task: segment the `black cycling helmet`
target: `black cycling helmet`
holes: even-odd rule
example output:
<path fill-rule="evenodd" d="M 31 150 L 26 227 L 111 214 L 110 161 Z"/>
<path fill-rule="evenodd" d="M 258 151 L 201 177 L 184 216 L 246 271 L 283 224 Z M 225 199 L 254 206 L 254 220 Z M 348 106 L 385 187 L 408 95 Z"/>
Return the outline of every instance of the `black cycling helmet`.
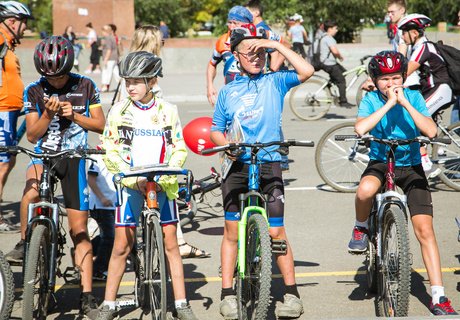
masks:
<path fill-rule="evenodd" d="M 148 79 L 158 77 L 162 77 L 162 61 L 159 57 L 152 53 L 145 51 L 139 51 L 130 53 L 122 60 L 120 64 L 119 71 L 120 77 L 125 78 L 139 78 Z"/>
<path fill-rule="evenodd" d="M 61 36 L 51 36 L 41 41 L 36 47 L 34 53 L 34 62 L 37 72 L 44 76 L 59 76 L 64 75 L 70 72 L 74 64 L 74 50 L 72 44 L 65 38 Z"/>
<path fill-rule="evenodd" d="M 25 19 L 33 19 L 33 17 L 30 11 L 27 6 L 19 2 L 15 1 L 3 1 L 1 2 L 0 3 L 0 20 L 2 21 L 6 19 L 12 17 L 16 18 L 20 20 Z"/>
<path fill-rule="evenodd" d="M 236 46 L 243 40 L 248 39 L 267 39 L 267 33 L 263 27 L 257 27 L 251 23 L 249 24 L 245 24 L 235 28 L 231 32 L 230 38 L 231 52 L 235 51 Z"/>
<path fill-rule="evenodd" d="M 404 80 L 406 79 L 408 63 L 404 55 L 396 51 L 381 51 L 372 57 L 370 61 L 368 66 L 368 70 L 369 74 L 374 82 L 380 76 L 388 74 L 401 73 Z"/>

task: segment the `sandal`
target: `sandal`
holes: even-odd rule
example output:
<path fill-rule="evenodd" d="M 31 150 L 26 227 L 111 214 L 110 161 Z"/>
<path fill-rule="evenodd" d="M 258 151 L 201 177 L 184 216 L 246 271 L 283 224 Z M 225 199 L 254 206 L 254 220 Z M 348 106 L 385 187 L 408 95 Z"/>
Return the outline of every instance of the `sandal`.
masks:
<path fill-rule="evenodd" d="M 207 258 L 211 257 L 211 254 L 207 252 L 185 242 L 185 243 L 179 245 L 179 248 L 187 246 L 191 249 L 187 252 L 183 253 L 181 251 L 181 256 L 183 259 L 192 258 Z"/>

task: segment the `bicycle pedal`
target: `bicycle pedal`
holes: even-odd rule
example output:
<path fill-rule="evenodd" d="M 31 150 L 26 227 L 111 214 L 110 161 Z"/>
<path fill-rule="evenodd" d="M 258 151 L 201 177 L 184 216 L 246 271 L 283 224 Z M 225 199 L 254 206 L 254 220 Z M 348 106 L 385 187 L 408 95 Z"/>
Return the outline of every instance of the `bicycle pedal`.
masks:
<path fill-rule="evenodd" d="M 120 308 L 124 308 L 134 306 L 136 306 L 136 302 L 135 299 L 129 299 L 125 300 L 121 300 L 117 301 L 117 306 Z"/>
<path fill-rule="evenodd" d="M 287 244 L 286 240 L 282 239 L 272 239 L 271 243 L 272 253 L 279 254 L 283 254 L 283 255 L 287 254 Z"/>

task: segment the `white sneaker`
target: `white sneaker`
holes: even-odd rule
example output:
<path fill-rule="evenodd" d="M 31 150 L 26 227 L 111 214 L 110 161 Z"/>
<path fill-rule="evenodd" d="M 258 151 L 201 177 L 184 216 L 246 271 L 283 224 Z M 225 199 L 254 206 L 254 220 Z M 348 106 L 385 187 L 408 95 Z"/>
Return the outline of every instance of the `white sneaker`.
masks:
<path fill-rule="evenodd" d="M 441 169 L 439 168 L 432 167 L 430 170 L 426 171 L 425 172 L 427 179 L 432 179 L 436 177 L 441 173 Z"/>

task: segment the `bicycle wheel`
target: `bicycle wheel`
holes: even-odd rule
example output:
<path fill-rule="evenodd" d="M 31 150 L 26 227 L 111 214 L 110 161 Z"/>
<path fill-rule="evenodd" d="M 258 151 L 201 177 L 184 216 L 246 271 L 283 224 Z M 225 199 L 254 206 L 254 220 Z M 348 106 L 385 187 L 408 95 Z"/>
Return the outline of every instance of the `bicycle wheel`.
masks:
<path fill-rule="evenodd" d="M 9 320 L 12 310 L 14 302 L 14 281 L 12 272 L 9 264 L 6 260 L 2 251 L 0 251 L 0 320 Z"/>
<path fill-rule="evenodd" d="M 405 317 L 408 313 L 410 289 L 411 279 L 410 281 L 411 274 L 409 240 L 406 218 L 402 210 L 396 206 L 391 206 L 385 212 L 382 239 L 382 267 L 381 278 L 379 282 L 378 315 L 388 317 Z"/>
<path fill-rule="evenodd" d="M 334 189 L 341 192 L 355 192 L 359 184 L 362 173 L 367 166 L 369 160 L 368 153 L 368 148 L 360 145 L 356 142 L 352 141 L 335 141 L 335 135 L 354 135 L 354 122 L 347 122 L 336 125 L 325 132 L 319 141 L 315 151 L 315 164 L 318 172 L 325 183 Z"/>
<path fill-rule="evenodd" d="M 267 222 L 261 214 L 254 214 L 248 220 L 246 246 L 246 270 L 244 278 L 238 276 L 236 285 L 237 289 L 238 313 L 239 319 L 262 320 L 266 320 L 270 299 L 271 275 L 272 254 L 271 249 L 271 240 L 269 234 Z"/>
<path fill-rule="evenodd" d="M 366 270 L 366 276 L 368 288 L 369 292 L 373 293 L 377 293 L 378 291 L 377 283 L 378 279 L 378 271 L 377 254 L 376 249 L 377 247 L 376 242 L 377 240 L 375 236 L 375 217 L 376 219 L 375 213 L 371 213 L 369 220 L 369 228 L 370 238 L 368 242 L 368 248 L 365 262 Z"/>
<path fill-rule="evenodd" d="M 359 83 L 359 84 L 356 95 L 356 104 L 359 108 L 359 105 L 362 99 L 367 92 L 366 91 L 362 89 L 362 85 L 367 82 L 367 79 L 366 79 Z"/>
<path fill-rule="evenodd" d="M 32 232 L 32 234 L 25 262 L 24 282 L 23 305 L 23 310 L 22 319 L 45 319 L 47 315 L 49 298 L 51 294 L 49 284 L 49 272 L 48 268 L 50 259 L 49 254 L 50 242 L 49 235 L 49 231 L 47 227 L 43 225 L 37 225 Z"/>
<path fill-rule="evenodd" d="M 167 281 L 165 255 L 164 249 L 162 228 L 159 220 L 156 215 L 150 215 L 147 223 L 146 244 L 144 248 L 145 264 L 147 290 L 150 313 L 153 320 L 166 320 L 167 310 L 167 293 L 166 289 Z M 158 217 L 161 215 L 157 212 Z"/>
<path fill-rule="evenodd" d="M 432 158 L 441 170 L 439 177 L 444 184 L 455 190 L 460 191 L 460 121 L 451 125 L 447 129 L 448 133 L 447 135 L 443 132 L 438 136 L 441 138 L 450 138 L 453 142 L 449 145 L 445 146 L 433 145 L 432 152 Z"/>
<path fill-rule="evenodd" d="M 292 111 L 299 119 L 308 121 L 309 120 L 316 120 L 322 118 L 329 110 L 334 100 L 328 87 L 321 89 L 326 80 L 321 80 L 317 78 L 313 78 L 292 89 L 289 100 L 289 104 Z"/>

